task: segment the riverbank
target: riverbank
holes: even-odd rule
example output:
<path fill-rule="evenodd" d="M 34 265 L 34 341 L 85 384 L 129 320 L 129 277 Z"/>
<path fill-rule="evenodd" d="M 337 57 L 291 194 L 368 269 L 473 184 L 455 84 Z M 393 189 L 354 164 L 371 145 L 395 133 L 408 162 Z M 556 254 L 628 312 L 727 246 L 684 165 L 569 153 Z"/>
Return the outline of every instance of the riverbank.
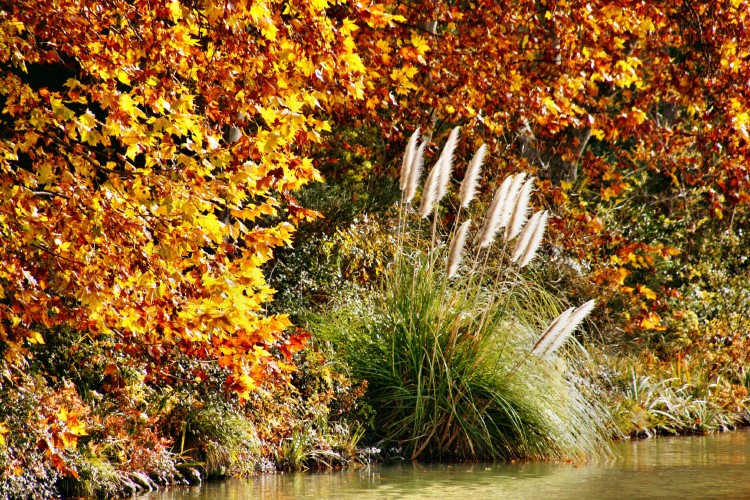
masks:
<path fill-rule="evenodd" d="M 617 460 L 583 463 L 548 462 L 419 464 L 405 463 L 387 466 L 373 466 L 313 473 L 270 474 L 250 478 L 207 483 L 200 487 L 188 490 L 177 488 L 144 496 L 149 500 L 174 500 L 188 496 L 196 500 L 219 498 L 295 499 L 300 498 L 317 498 L 329 500 L 356 498 L 432 498 L 463 499 L 468 491 L 478 498 L 600 498 L 604 499 L 668 497 L 701 498 L 711 497 L 738 498 L 750 495 L 750 488 L 744 480 L 750 448 L 750 434 L 745 431 L 700 436 L 630 441 L 619 442 L 616 446 Z"/>
<path fill-rule="evenodd" d="M 261 390 L 249 405 L 229 404 L 215 398 L 201 402 L 196 399 L 181 405 L 169 404 L 159 413 L 116 419 L 128 413 L 126 409 L 112 410 L 114 402 L 105 397 L 100 400 L 97 415 L 89 415 L 91 422 L 101 421 L 100 427 L 90 426 L 86 435 L 80 436 L 76 449 L 65 454 L 74 467 L 66 477 L 49 470 L 45 472 L 40 461 L 33 470 L 36 474 L 4 475 L 3 493 L 10 498 L 43 498 L 45 492 L 73 496 L 126 496 L 171 486 L 204 484 L 207 479 L 223 479 L 311 469 L 350 469 L 354 465 L 400 459 L 394 447 L 373 442 L 366 430 L 369 409 L 363 399 L 365 389 L 335 370 L 319 351 L 311 349 L 308 354 L 299 356 L 299 365 L 305 369 L 294 376 L 283 399 Z M 612 436 L 644 437 L 709 433 L 735 428 L 747 423 L 747 412 L 742 413 L 732 406 L 722 406 L 727 394 L 714 382 L 708 387 L 696 387 L 677 377 L 656 378 L 657 373 L 638 372 L 650 366 L 623 359 L 613 359 L 593 350 L 592 361 L 603 369 L 596 376 L 617 426 Z M 153 409 L 158 402 L 143 399 L 142 404 Z M 122 426 L 118 435 L 111 429 L 117 421 Z M 70 421 L 79 409 L 70 409 L 67 416 Z M 704 400 L 694 396 L 704 390 Z M 105 416 L 105 408 L 110 408 L 110 416 Z"/>
<path fill-rule="evenodd" d="M 244 476 L 274 471 L 298 470 L 314 466 L 339 467 L 359 459 L 358 443 L 363 434 L 360 400 L 366 386 L 351 381 L 343 372 L 335 370 L 314 344 L 295 356 L 296 372 L 266 382 L 245 399 L 223 389 L 229 372 L 215 365 L 183 360 L 183 379 L 164 386 L 152 383 L 147 371 L 125 368 L 136 365 L 125 357 L 118 360 L 122 369 L 112 370 L 111 354 L 104 343 L 86 345 L 74 331 L 56 336 L 56 342 L 33 346 L 32 355 L 48 364 L 27 371 L 7 370 L 0 381 L 0 437 L 0 497 L 22 499 L 87 496 L 108 497 L 125 496 L 166 485 L 193 484 L 206 478 Z"/>

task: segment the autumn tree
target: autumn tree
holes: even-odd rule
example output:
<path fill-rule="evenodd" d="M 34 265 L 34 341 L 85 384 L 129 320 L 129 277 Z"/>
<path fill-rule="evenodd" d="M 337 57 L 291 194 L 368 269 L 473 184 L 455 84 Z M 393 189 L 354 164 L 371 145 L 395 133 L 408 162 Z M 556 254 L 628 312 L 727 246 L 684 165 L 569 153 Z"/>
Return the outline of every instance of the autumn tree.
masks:
<path fill-rule="evenodd" d="M 26 0 L 0 3 L 0 102 L 2 126 L 0 147 L 0 344 L 6 363 L 24 364 L 30 344 L 40 343 L 64 326 L 96 338 L 112 338 L 115 347 L 151 362 L 150 376 L 169 372 L 170 353 L 178 351 L 231 369 L 227 385 L 244 396 L 266 375 L 291 369 L 285 359 L 272 356 L 272 347 L 287 355 L 300 347 L 300 338 L 285 341 L 281 334 L 290 323 L 284 314 L 267 315 L 263 308 L 274 292 L 266 285 L 262 268 L 278 246 L 289 245 L 296 221 L 316 215 L 296 204 L 291 192 L 320 178 L 308 151 L 331 126 L 319 110 L 358 100 L 363 94 L 364 65 L 357 54 L 352 34 L 357 27 L 336 2 L 315 0 L 290 3 L 272 0 L 251 2 L 57 0 L 43 3 Z M 348 9 L 375 27 L 389 24 L 382 10 L 368 10 L 358 5 Z"/>

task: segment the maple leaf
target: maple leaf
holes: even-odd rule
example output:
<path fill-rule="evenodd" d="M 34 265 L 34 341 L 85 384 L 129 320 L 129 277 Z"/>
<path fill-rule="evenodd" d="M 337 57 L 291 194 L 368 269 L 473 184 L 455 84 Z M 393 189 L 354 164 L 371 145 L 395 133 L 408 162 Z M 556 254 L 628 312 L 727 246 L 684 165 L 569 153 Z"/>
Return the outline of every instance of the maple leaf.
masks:
<path fill-rule="evenodd" d="M 294 354 L 305 348 L 307 342 L 312 335 L 304 330 L 297 328 L 295 334 L 291 335 L 288 339 L 279 344 L 278 348 L 287 359 L 291 361 Z"/>
<path fill-rule="evenodd" d="M 246 399 L 250 397 L 250 393 L 257 387 L 257 383 L 253 378 L 246 374 L 242 374 L 238 375 L 228 376 L 226 384 L 228 388 L 242 398 Z"/>
<path fill-rule="evenodd" d="M 5 446 L 6 442 L 5 437 L 9 432 L 10 434 L 10 430 L 4 422 L 0 424 L 0 446 Z"/>

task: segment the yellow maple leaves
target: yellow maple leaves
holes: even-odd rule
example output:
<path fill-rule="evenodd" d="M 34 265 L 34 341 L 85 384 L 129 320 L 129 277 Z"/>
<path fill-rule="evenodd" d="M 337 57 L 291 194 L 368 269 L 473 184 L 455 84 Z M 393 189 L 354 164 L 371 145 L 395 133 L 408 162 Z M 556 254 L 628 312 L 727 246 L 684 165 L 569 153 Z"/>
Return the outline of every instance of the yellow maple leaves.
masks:
<path fill-rule="evenodd" d="M 10 430 L 4 422 L 0 424 L 0 446 L 5 446 L 6 442 L 5 437 L 10 431 Z"/>
<path fill-rule="evenodd" d="M 397 84 L 396 92 L 401 95 L 405 95 L 411 90 L 415 90 L 418 88 L 413 80 L 418 71 L 418 68 L 413 66 L 406 66 L 399 68 L 395 68 L 391 71 L 390 76 L 391 80 Z"/>
<path fill-rule="evenodd" d="M 51 425 L 54 446 L 61 449 L 75 449 L 77 445 L 79 437 L 87 435 L 85 424 L 81 419 L 81 416 L 75 412 L 71 412 L 63 405 L 51 421 Z"/>
<path fill-rule="evenodd" d="M 8 345 L 5 355 L 22 361 L 28 345 L 46 341 L 35 325 L 44 325 L 50 336 L 63 325 L 97 336 L 116 332 L 132 343 L 157 342 L 204 347 L 207 359 L 219 359 L 234 375 L 234 388 L 244 397 L 267 375 L 266 365 L 289 322 L 287 316 L 265 316 L 263 305 L 274 293 L 266 284 L 262 268 L 273 256 L 274 248 L 290 244 L 295 222 L 315 215 L 294 203 L 285 215 L 276 200 L 320 177 L 309 156 L 309 147 L 330 130 L 329 109 L 363 96 L 365 68 L 353 38 L 360 28 L 354 18 L 329 16 L 329 0 L 314 0 L 297 6 L 277 0 L 235 4 L 229 9 L 211 0 L 189 8 L 182 1 L 105 3 L 95 0 L 61 0 L 43 11 L 32 0 L 20 0 L 2 22 L 9 36 L 0 41 L 0 62 L 22 70 L 2 77 L 0 91 L 5 113 L 15 118 L 16 131 L 0 139 L 0 231 L 5 244 L 0 245 L 0 269 L 17 271 L 0 274 L 0 293 L 11 305 L 0 310 L 0 339 Z M 85 431 L 72 412 L 56 416 L 62 448 L 72 446 Z M 32 62 L 64 76 L 39 90 L 22 72 Z M 392 22 L 388 14 L 375 8 L 364 17 L 374 26 Z M 414 38 L 414 49 L 426 54 L 424 40 Z M 28 45 L 24 33 L 32 33 L 40 43 Z M 226 129 L 238 130 L 237 138 L 227 140 Z M 55 52 L 40 52 L 43 46 L 55 46 Z M 71 63 L 65 66 L 55 53 Z"/>
<path fill-rule="evenodd" d="M 656 312 L 650 312 L 641 318 L 639 323 L 639 327 L 645 330 L 665 330 L 666 328 L 661 323 L 661 318 Z"/>

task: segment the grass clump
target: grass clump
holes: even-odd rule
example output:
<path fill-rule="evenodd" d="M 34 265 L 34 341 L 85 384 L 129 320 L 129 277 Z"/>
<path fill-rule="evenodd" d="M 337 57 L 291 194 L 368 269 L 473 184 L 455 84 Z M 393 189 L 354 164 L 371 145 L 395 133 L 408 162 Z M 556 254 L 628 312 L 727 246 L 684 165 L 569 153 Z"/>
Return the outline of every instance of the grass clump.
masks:
<path fill-rule="evenodd" d="M 728 430 L 747 423 L 748 407 L 748 394 L 747 387 L 723 376 L 712 373 L 713 367 L 691 356 L 672 363 L 646 356 L 624 358 L 617 355 L 608 355 L 602 352 L 593 352 L 599 366 L 598 371 L 618 434 L 636 437 L 649 437 L 657 435 L 702 434 Z"/>
<path fill-rule="evenodd" d="M 558 301 L 534 283 L 522 269 L 530 263 L 539 246 L 548 214 L 541 211 L 528 219 L 529 199 L 534 180 L 521 175 L 509 179 L 499 188 L 482 228 L 473 238 L 467 233 L 472 222 L 460 223 L 460 208 L 452 237 L 444 243 L 436 214 L 429 229 L 422 231 L 422 221 L 429 218 L 445 195 L 458 133 L 455 129 L 426 181 L 416 223 L 409 222 L 416 172 L 421 171 L 421 147 L 412 139 L 405 155 L 401 185 L 405 195 L 400 208 L 398 243 L 395 261 L 379 289 L 347 298 L 317 323 L 318 333 L 335 342 L 357 376 L 368 381 L 367 401 L 376 411 L 374 428 L 378 437 L 412 458 L 481 458 L 504 459 L 527 458 L 582 459 L 609 454 L 606 410 L 583 395 L 581 365 L 562 345 L 593 306 L 593 301 L 558 315 Z M 475 186 L 460 191 L 461 208 L 468 208 Z M 506 240 L 500 251 L 490 244 L 503 227 Z M 480 167 L 473 163 L 466 181 L 474 183 Z M 461 265 L 464 255 L 474 255 L 467 265 Z"/>
<path fill-rule="evenodd" d="M 213 400 L 207 402 L 193 405 L 183 412 L 181 430 L 173 448 L 187 464 L 193 464 L 199 468 L 205 477 L 243 476 L 251 473 L 260 468 L 259 464 L 261 443 L 251 421 L 230 403 Z"/>

